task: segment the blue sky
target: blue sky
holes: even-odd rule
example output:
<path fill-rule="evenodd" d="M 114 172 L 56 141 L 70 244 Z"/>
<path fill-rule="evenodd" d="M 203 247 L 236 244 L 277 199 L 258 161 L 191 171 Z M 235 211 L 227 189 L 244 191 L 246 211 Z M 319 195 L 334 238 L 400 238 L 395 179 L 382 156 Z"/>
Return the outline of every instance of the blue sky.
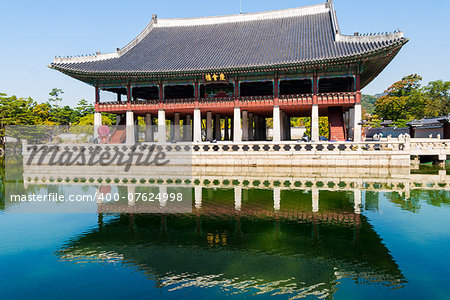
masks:
<path fill-rule="evenodd" d="M 239 0 L 221 1 L 206 0 L 174 1 L 167 0 L 91 1 L 82 0 L 72 1 L 43 0 L 39 1 L 17 0 L 1 2 L 0 29 L 0 92 L 23 97 L 31 97 L 39 101 L 46 101 L 50 90 L 55 87 L 64 89 L 64 104 L 75 105 L 81 98 L 93 102 L 94 90 L 89 86 L 48 68 L 54 56 L 89 54 L 98 51 L 104 53 L 113 51 L 118 47 L 122 47 L 138 35 L 150 20 L 153 13 L 157 13 L 159 18 L 195 17 L 239 13 Z M 372 1 L 334 0 L 341 29 L 344 34 L 393 31 L 400 28 L 410 40 L 400 53 L 381 75 L 365 89 L 363 93 L 374 94 L 384 91 L 390 84 L 411 73 L 417 73 L 423 76 L 425 83 L 436 79 L 450 80 L 450 59 L 448 54 L 450 47 L 450 18 L 447 14 L 450 10 L 450 0 L 382 0 Z M 278 0 L 272 1 L 250 0 L 242 0 L 243 12 L 254 12 L 289 8 L 321 3 L 326 0 Z"/>

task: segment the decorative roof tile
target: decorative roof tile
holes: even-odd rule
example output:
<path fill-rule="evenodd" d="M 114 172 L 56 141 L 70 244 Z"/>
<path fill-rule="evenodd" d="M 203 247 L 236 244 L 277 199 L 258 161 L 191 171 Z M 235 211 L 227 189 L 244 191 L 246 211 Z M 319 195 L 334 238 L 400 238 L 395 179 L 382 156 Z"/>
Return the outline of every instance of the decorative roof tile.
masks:
<path fill-rule="evenodd" d="M 340 34 L 332 2 L 306 7 L 271 12 L 215 17 L 184 19 L 158 19 L 154 17 L 152 21 L 139 36 L 125 47 L 113 53 L 73 58 L 56 58 L 50 66 L 66 73 L 94 74 L 141 73 L 146 74 L 195 72 L 213 70 L 235 70 L 262 67 L 276 67 L 320 63 L 367 55 L 395 46 L 401 47 L 407 41 L 402 32 L 381 35 L 359 36 L 347 36 Z"/>

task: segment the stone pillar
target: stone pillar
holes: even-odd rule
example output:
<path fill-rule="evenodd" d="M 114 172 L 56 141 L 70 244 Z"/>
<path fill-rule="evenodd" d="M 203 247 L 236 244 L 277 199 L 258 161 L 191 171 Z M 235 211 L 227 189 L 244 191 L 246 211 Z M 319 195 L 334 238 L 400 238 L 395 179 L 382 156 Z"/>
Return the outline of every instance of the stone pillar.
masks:
<path fill-rule="evenodd" d="M 126 114 L 126 143 L 129 144 L 134 144 L 136 143 L 135 136 L 136 138 L 135 131 L 135 124 L 134 115 L 133 111 L 127 111 Z"/>
<path fill-rule="evenodd" d="M 202 140 L 202 136 L 201 117 L 201 113 L 200 109 L 196 108 L 197 109 L 194 109 L 193 129 L 193 142 L 196 143 L 200 143 Z"/>
<path fill-rule="evenodd" d="M 355 117 L 354 119 L 355 112 L 354 108 L 351 108 L 349 111 L 349 121 L 348 119 L 349 125 L 349 139 L 350 137 L 353 141 L 354 139 L 354 129 Z"/>
<path fill-rule="evenodd" d="M 168 196 L 164 197 L 164 195 L 167 195 L 167 186 L 162 184 L 162 185 L 159 186 L 159 189 L 160 203 L 159 203 L 161 207 L 165 207 L 167 206 Z"/>
<path fill-rule="evenodd" d="M 152 118 L 151 114 L 146 114 L 145 119 L 146 128 L 145 131 L 145 141 L 148 142 L 153 142 L 153 129 Z"/>
<path fill-rule="evenodd" d="M 249 139 L 248 121 L 248 111 L 242 111 L 242 140 L 244 141 L 248 141 Z"/>
<path fill-rule="evenodd" d="M 213 139 L 212 122 L 212 112 L 207 112 L 206 125 L 206 137 L 207 141 L 211 141 Z"/>
<path fill-rule="evenodd" d="M 360 214 L 361 213 L 362 199 L 361 190 L 359 189 L 355 190 L 354 191 L 354 211 L 356 214 Z"/>
<path fill-rule="evenodd" d="M 312 189 L 312 209 L 313 213 L 315 213 L 319 212 L 319 191 L 315 185 Z"/>
<path fill-rule="evenodd" d="M 266 141 L 267 139 L 267 121 L 265 117 L 263 117 L 262 120 L 261 124 L 262 128 L 261 127 L 262 132 L 262 136 L 261 140 Z"/>
<path fill-rule="evenodd" d="M 174 120 L 174 140 L 177 142 L 181 141 L 181 133 L 180 113 L 175 113 Z"/>
<path fill-rule="evenodd" d="M 254 117 L 255 126 L 255 130 L 254 139 L 255 140 L 259 141 L 261 138 L 261 134 L 260 117 L 256 115 Z"/>
<path fill-rule="evenodd" d="M 281 112 L 279 106 L 274 106 L 273 111 L 273 141 L 276 142 L 280 142 L 281 140 Z"/>
<path fill-rule="evenodd" d="M 158 112 L 158 143 L 165 143 L 167 142 L 166 127 L 166 115 L 164 110 L 160 109 Z"/>
<path fill-rule="evenodd" d="M 95 112 L 94 115 L 94 139 L 98 139 L 99 137 L 98 130 L 101 125 L 102 127 L 102 117 L 100 112 Z"/>
<path fill-rule="evenodd" d="M 242 203 L 242 187 L 238 186 L 234 188 L 234 196 L 235 210 L 237 211 L 241 211 Z"/>
<path fill-rule="evenodd" d="M 224 120 L 224 140 L 228 141 L 230 140 L 229 129 L 229 118 L 227 115 Z"/>
<path fill-rule="evenodd" d="M 281 208 L 281 188 L 277 187 L 275 187 L 273 191 L 274 205 L 274 209 L 275 211 L 279 211 Z"/>
<path fill-rule="evenodd" d="M 362 140 L 362 110 L 361 105 L 360 103 L 356 103 L 354 109 L 354 142 L 361 142 Z"/>
<path fill-rule="evenodd" d="M 313 104 L 312 108 L 311 121 L 311 140 L 317 142 L 321 141 L 320 140 L 319 131 L 319 109 L 317 104 Z"/>
<path fill-rule="evenodd" d="M 174 137 L 175 132 L 174 131 L 174 119 L 172 118 L 173 119 L 169 119 L 170 126 L 169 129 L 169 141 L 171 142 L 175 140 Z"/>
<path fill-rule="evenodd" d="M 254 139 L 254 115 L 253 113 L 249 113 L 248 116 L 248 125 L 248 139 L 249 141 L 253 141 Z"/>
<path fill-rule="evenodd" d="M 280 137 L 281 141 L 284 141 L 285 139 L 285 115 L 283 111 L 280 111 Z"/>
<path fill-rule="evenodd" d="M 128 186 L 127 187 L 127 195 L 126 197 L 128 201 L 128 205 L 133 206 L 136 204 L 135 197 L 135 187 L 134 185 L 130 185 Z"/>
<path fill-rule="evenodd" d="M 202 186 L 195 186 L 194 188 L 195 192 L 194 190 L 195 207 L 196 209 L 200 209 L 202 205 Z"/>
<path fill-rule="evenodd" d="M 345 129 L 345 135 L 347 141 L 349 138 L 349 111 L 345 111 L 343 114 L 343 117 Z"/>
<path fill-rule="evenodd" d="M 191 119 L 191 115 L 187 114 L 189 115 L 186 115 L 185 120 L 183 126 L 183 140 L 191 142 L 192 140 L 192 134 Z"/>
<path fill-rule="evenodd" d="M 290 140 L 291 140 L 291 117 L 286 115 L 286 126 L 287 138 L 285 139 Z"/>
<path fill-rule="evenodd" d="M 221 141 L 222 137 L 221 136 L 221 118 L 220 114 L 216 114 L 215 116 L 214 125 L 214 139 L 218 141 Z"/>
<path fill-rule="evenodd" d="M 241 114 L 239 106 L 234 108 L 233 128 L 233 141 L 236 143 L 240 143 L 242 140 L 241 120 Z"/>

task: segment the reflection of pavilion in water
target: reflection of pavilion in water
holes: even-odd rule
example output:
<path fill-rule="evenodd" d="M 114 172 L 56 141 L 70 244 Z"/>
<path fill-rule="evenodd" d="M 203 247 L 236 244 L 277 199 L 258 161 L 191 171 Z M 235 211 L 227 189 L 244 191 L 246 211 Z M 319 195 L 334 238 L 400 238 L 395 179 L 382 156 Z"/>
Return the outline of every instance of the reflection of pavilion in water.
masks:
<path fill-rule="evenodd" d="M 310 295 L 325 296 L 334 294 L 341 278 L 349 278 L 360 284 L 381 284 L 391 287 L 401 287 L 405 280 L 401 272 L 379 237 L 365 217 L 354 213 L 351 193 L 323 191 L 323 213 L 316 213 L 317 219 L 304 220 L 291 218 L 294 214 L 300 216 L 309 212 L 307 201 L 295 201 L 302 193 L 286 194 L 278 214 L 272 212 L 269 190 L 243 190 L 243 198 L 239 213 L 235 209 L 232 189 L 203 189 L 201 207 L 197 207 L 193 214 L 177 215 L 120 214 L 118 218 L 103 223 L 102 214 L 99 214 L 99 228 L 75 238 L 58 251 L 58 256 L 64 260 L 79 262 L 95 261 L 104 262 L 120 262 L 127 266 L 137 268 L 161 287 L 171 290 L 196 287 L 204 288 L 216 286 L 228 292 L 239 292 L 282 294 L 298 297 Z M 354 223 L 337 218 L 325 220 L 319 217 L 333 214 L 352 215 Z M 258 213 L 250 210 L 255 206 Z"/>
<path fill-rule="evenodd" d="M 168 173 L 157 176 L 144 171 L 125 174 L 106 170 L 102 173 L 85 169 L 35 169 L 26 167 L 23 179 L 31 178 L 33 182 L 49 183 L 51 178 L 56 183 L 61 179 L 63 184 L 98 185 L 99 192 L 117 191 L 124 195 L 154 191 L 165 192 L 172 187 L 181 186 L 191 190 L 193 211 L 189 214 L 141 214 L 147 207 L 130 199 L 112 204 L 98 204 L 99 228 L 74 238 L 57 253 L 62 260 L 79 261 L 121 262 L 126 266 L 138 269 L 164 289 L 170 290 L 197 287 L 218 287 L 229 292 L 283 294 L 299 297 L 309 295 L 325 296 L 334 294 L 340 279 L 349 278 L 358 283 L 382 284 L 391 287 L 400 287 L 406 280 L 379 236 L 361 213 L 361 209 L 378 209 L 378 199 L 371 190 L 394 190 L 406 192 L 405 186 L 411 175 L 403 170 L 380 174 L 365 170 L 295 169 L 278 168 L 268 169 L 193 168 L 192 174 L 172 176 Z M 108 214 L 118 217 L 106 221 Z"/>

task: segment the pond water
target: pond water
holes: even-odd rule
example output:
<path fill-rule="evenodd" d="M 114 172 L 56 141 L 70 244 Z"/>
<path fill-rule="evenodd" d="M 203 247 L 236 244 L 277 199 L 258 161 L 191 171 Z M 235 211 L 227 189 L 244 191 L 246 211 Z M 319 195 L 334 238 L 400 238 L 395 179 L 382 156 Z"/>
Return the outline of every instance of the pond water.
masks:
<path fill-rule="evenodd" d="M 388 184 L 371 182 L 367 178 L 349 183 L 328 180 L 308 182 L 296 181 L 246 180 L 244 176 L 237 180 L 194 180 L 184 187 L 192 196 L 192 213 L 174 214 L 140 214 L 127 203 L 111 207 L 95 204 L 93 212 L 73 213 L 63 210 L 58 213 L 30 212 L 23 208 L 30 204 L 5 201 L 8 183 L 2 175 L 2 200 L 0 204 L 0 273 L 4 275 L 0 283 L 1 299 L 32 298 L 64 299 L 151 298 L 243 298 L 254 297 L 271 298 L 395 299 L 449 299 L 450 257 L 450 182 L 446 182 L 448 171 L 431 168 L 408 170 L 408 175 L 399 178 L 386 174 Z M 64 195 L 95 193 L 104 182 L 69 182 L 26 183 L 19 181 L 12 184 L 26 193 L 45 191 Z M 121 194 L 127 194 L 132 184 L 133 191 L 151 189 L 149 182 L 138 182 L 131 184 L 109 182 L 107 187 Z M 433 178 L 443 178 L 441 182 L 428 183 Z"/>

